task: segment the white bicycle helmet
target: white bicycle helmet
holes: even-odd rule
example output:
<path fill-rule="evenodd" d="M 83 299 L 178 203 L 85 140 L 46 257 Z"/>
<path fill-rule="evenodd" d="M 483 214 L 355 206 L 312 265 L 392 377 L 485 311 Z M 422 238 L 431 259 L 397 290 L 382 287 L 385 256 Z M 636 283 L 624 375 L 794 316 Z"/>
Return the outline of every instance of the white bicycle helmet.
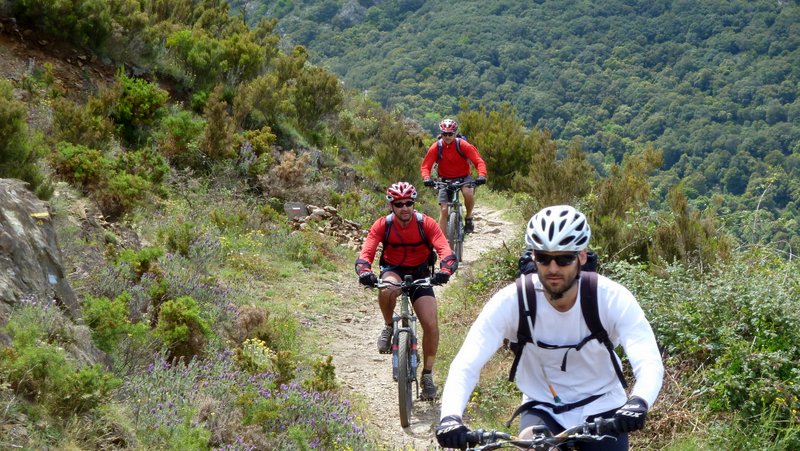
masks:
<path fill-rule="evenodd" d="M 585 249 L 588 245 L 591 233 L 586 217 L 574 208 L 567 205 L 558 205 L 544 208 L 534 215 L 528 222 L 525 239 L 529 247 L 536 251 L 549 252 L 578 252 Z"/>

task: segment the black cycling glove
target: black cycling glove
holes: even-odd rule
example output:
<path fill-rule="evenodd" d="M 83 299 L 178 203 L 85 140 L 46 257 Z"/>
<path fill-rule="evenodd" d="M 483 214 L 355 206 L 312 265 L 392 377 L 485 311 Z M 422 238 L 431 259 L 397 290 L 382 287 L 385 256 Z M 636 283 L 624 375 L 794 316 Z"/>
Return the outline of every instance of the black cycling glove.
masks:
<path fill-rule="evenodd" d="M 451 448 L 466 449 L 467 445 L 467 434 L 469 430 L 463 423 L 461 418 L 456 416 L 445 416 L 436 428 L 436 437 L 439 445 L 445 448 Z"/>
<path fill-rule="evenodd" d="M 425 185 L 423 186 L 433 187 L 434 185 L 434 181 L 431 179 L 424 179 L 423 184 Z"/>
<path fill-rule="evenodd" d="M 359 279 L 359 283 L 368 287 L 374 287 L 378 281 L 376 275 L 370 271 L 360 273 Z"/>
<path fill-rule="evenodd" d="M 446 284 L 449 280 L 450 274 L 446 272 L 442 271 L 436 271 L 431 279 L 431 283 L 435 285 L 442 285 Z"/>
<path fill-rule="evenodd" d="M 642 429 L 644 428 L 648 407 L 646 402 L 641 398 L 637 396 L 632 396 L 622 407 L 615 412 L 614 417 L 617 421 L 619 432 L 630 432 Z"/>
<path fill-rule="evenodd" d="M 477 187 L 478 186 L 485 184 L 487 180 L 486 181 L 486 177 L 482 176 L 478 176 L 475 182 Z"/>

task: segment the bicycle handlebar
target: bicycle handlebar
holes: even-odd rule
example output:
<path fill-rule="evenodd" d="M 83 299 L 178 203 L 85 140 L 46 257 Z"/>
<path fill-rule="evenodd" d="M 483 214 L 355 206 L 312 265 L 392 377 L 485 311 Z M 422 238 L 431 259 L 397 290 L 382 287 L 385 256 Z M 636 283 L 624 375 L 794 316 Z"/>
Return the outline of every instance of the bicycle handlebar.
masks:
<path fill-rule="evenodd" d="M 470 446 L 483 445 L 478 447 L 467 449 L 485 451 L 499 448 L 505 445 L 511 445 L 526 449 L 539 449 L 545 447 L 557 446 L 566 442 L 581 442 L 598 441 L 613 437 L 607 433 L 618 433 L 618 428 L 616 419 L 597 418 L 590 422 L 587 422 L 574 426 L 554 435 L 544 426 L 534 429 L 534 437 L 529 439 L 521 439 L 504 432 L 494 430 L 488 431 L 480 429 L 467 432 L 467 442 Z"/>
<path fill-rule="evenodd" d="M 429 288 L 436 285 L 432 283 L 430 276 L 426 278 L 409 281 L 396 282 L 396 281 L 389 279 L 378 279 L 378 280 L 374 287 L 377 288 L 398 287 L 402 289 L 417 288 Z"/>
<path fill-rule="evenodd" d="M 476 187 L 477 185 L 475 181 L 447 181 L 435 180 L 432 188 L 437 190 L 444 188 L 455 190 L 464 187 Z"/>

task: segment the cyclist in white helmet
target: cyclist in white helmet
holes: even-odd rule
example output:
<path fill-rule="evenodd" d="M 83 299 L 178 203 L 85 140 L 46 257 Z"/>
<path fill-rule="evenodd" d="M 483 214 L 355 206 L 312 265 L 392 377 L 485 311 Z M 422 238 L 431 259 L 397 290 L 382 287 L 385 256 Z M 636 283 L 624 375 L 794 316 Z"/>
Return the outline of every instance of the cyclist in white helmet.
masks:
<path fill-rule="evenodd" d="M 519 342 L 521 293 L 535 312 L 529 343 L 524 343 L 513 366 L 517 386 L 523 394 L 523 403 L 514 415 L 520 415 L 520 435 L 528 437 L 533 426 L 544 425 L 554 433 L 598 417 L 616 419 L 618 433 L 606 440 L 581 444 L 580 450 L 628 450 L 628 432 L 643 429 L 648 410 L 652 407 L 661 388 L 664 368 L 652 329 L 636 299 L 625 287 L 603 276 L 581 271 L 580 266 L 586 262 L 591 231 L 585 215 L 568 205 L 545 207 L 528 221 L 525 238 L 537 264 L 536 273 L 503 288 L 490 299 L 472 326 L 459 352 L 452 361 L 441 399 L 440 425 L 436 429 L 437 440 L 444 448 L 465 448 L 468 429 L 464 422 L 463 415 L 482 368 L 505 340 Z M 596 298 L 596 310 L 613 348 L 607 348 L 591 330 L 583 310 L 592 297 Z M 612 349 L 621 345 L 628 358 L 636 382 L 627 394 L 619 359 Z M 583 305 L 581 287 L 585 282 L 587 295 Z M 596 294 L 587 288 L 596 282 Z"/>

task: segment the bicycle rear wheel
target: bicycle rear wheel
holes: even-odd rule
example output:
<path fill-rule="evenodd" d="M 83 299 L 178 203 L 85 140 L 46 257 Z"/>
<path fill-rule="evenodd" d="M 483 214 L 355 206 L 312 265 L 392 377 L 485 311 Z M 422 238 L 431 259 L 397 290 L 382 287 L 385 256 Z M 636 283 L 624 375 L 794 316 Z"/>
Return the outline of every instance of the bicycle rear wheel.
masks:
<path fill-rule="evenodd" d="M 412 395 L 412 386 L 414 377 L 411 373 L 412 370 L 410 361 L 411 355 L 411 343 L 409 331 L 401 331 L 398 335 L 398 398 L 401 427 L 408 427 L 410 423 L 413 400 Z"/>

